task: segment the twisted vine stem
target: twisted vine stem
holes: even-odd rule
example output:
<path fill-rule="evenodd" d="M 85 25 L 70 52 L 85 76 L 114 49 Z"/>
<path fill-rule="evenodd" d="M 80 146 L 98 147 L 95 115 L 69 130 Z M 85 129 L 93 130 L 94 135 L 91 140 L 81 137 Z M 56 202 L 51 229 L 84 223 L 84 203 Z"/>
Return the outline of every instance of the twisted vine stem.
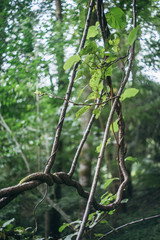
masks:
<path fill-rule="evenodd" d="M 80 240 L 82 238 L 86 223 L 87 222 L 91 206 L 93 203 L 94 196 L 98 180 L 102 160 L 104 153 L 105 148 L 109 135 L 109 131 L 113 116 L 115 111 L 117 111 L 119 120 L 119 163 L 120 169 L 124 178 L 123 182 L 120 185 L 117 194 L 116 200 L 112 203 L 106 206 L 115 208 L 120 202 L 121 201 L 124 188 L 126 186 L 128 179 L 128 174 L 125 168 L 124 159 L 125 150 L 124 147 L 124 121 L 122 115 L 121 106 L 119 100 L 119 98 L 116 98 L 113 103 L 111 109 L 107 122 L 104 134 L 101 150 L 99 154 L 97 163 L 93 180 L 89 196 L 84 215 L 83 216 L 82 223 L 79 230 L 76 240 Z M 97 0 L 97 9 L 98 17 L 100 24 L 102 35 L 104 42 L 108 38 L 110 34 L 109 30 L 105 16 L 103 6 L 103 0 Z M 135 42 L 134 42 L 130 50 L 130 54 L 128 68 L 125 76 L 121 83 L 120 87 L 117 94 L 117 97 L 120 97 L 125 86 L 128 80 L 130 74 L 134 53 Z M 135 29 L 136 25 L 135 4 L 135 0 L 133 0 L 133 26 Z M 112 92 L 111 78 L 110 78 L 108 81 Z"/>
<path fill-rule="evenodd" d="M 0 199 L 1 197 L 0 204 L 0 210 L 6 202 L 7 203 L 8 203 L 20 194 L 24 192 L 32 189 L 38 186 L 43 183 L 45 183 L 49 186 L 53 186 L 54 183 L 60 184 L 64 184 L 67 186 L 74 187 L 77 191 L 80 196 L 86 199 L 88 199 L 89 195 L 89 192 L 85 191 L 79 182 L 75 181 L 75 180 L 70 178 L 70 177 L 67 173 L 63 172 L 57 172 L 53 174 L 48 174 L 41 172 L 37 172 L 32 174 L 31 174 L 21 180 L 19 184 L 11 187 L 5 188 L 0 191 Z M 98 203 L 94 197 L 92 205 L 95 209 L 105 211 L 110 210 L 115 208 L 117 204 L 115 204 L 103 205 Z"/>
<path fill-rule="evenodd" d="M 89 193 L 83 190 L 83 189 L 79 182 L 76 181 L 70 178 L 70 176 L 64 172 L 57 172 L 53 174 L 46 174 L 42 172 L 38 172 L 29 175 L 23 179 L 22 179 L 18 185 L 11 187 L 5 188 L 0 191 L 0 199 L 1 197 L 0 204 L 0 208 L 2 208 L 4 203 L 7 201 L 8 204 L 8 198 L 12 198 L 10 199 L 12 200 L 20 194 L 24 192 L 25 191 L 30 190 L 34 188 L 43 183 L 45 183 L 49 186 L 53 186 L 54 183 L 61 184 L 66 184 L 64 185 L 75 187 L 79 195 L 87 199 L 88 199 Z M 98 210 L 107 210 L 106 206 L 104 206 L 100 204 L 99 205 L 95 199 L 94 198 L 93 206 Z"/>

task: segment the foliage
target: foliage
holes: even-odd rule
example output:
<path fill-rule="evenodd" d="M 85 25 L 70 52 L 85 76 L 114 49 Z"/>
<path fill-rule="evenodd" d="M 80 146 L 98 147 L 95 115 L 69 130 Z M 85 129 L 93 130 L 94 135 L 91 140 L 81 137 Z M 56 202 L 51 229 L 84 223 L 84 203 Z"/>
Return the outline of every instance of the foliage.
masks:
<path fill-rule="evenodd" d="M 117 29 L 123 29 L 126 25 L 126 16 L 122 9 L 115 7 L 113 9 L 112 7 L 109 13 L 107 13 L 106 18 L 107 16 L 108 23 L 112 28 Z"/>
<path fill-rule="evenodd" d="M 34 231 L 29 227 L 25 229 L 24 227 L 15 227 L 15 220 L 14 218 L 7 221 L 0 221 L 0 239 L 4 240 L 7 239 L 13 240 L 15 239 L 22 240 L 26 239 L 25 240 L 29 239 L 36 240 L 41 240 L 45 239 L 39 236 L 35 236 L 34 233 Z"/>
<path fill-rule="evenodd" d="M 120 100 L 123 106 L 126 129 L 126 137 L 128 150 L 126 158 L 126 166 L 131 174 L 133 187 L 153 190 L 159 187 L 159 116 L 159 84 L 148 80 L 144 73 L 142 63 L 157 69 L 159 44 L 156 40 L 159 31 L 157 7 L 157 1 L 150 0 L 137 2 L 138 27 L 131 29 L 131 1 L 108 1 L 105 16 L 106 16 L 111 34 L 102 47 L 101 27 L 94 15 L 95 8 L 92 14 L 91 25 L 88 30 L 87 38 L 84 48 L 77 54 L 77 50 L 84 26 L 88 7 L 85 1 L 75 0 L 73 5 L 62 0 L 62 8 L 63 16 L 62 20 L 58 21 L 55 10 L 56 6 L 53 1 L 41 1 L 37 6 L 37 10 L 34 9 L 33 1 L 7 1 L 0 2 L 0 75 L 1 79 L 0 100 L 1 114 L 9 130 L 5 126 L 1 118 L 0 123 L 0 146 L 1 150 L 0 175 L 0 188 L 16 184 L 28 174 L 26 165 L 22 155 L 24 154 L 30 166 L 31 172 L 43 171 L 50 154 L 53 137 L 56 131 L 58 119 L 63 101 L 52 96 L 64 98 L 71 70 L 75 63 L 79 64 L 71 98 L 73 103 L 82 102 L 82 106 L 72 108 L 70 103 L 67 111 L 56 161 L 55 166 L 56 172 L 68 169 L 76 151 L 83 131 L 80 129 L 81 117 L 87 112 L 92 112 L 96 119 L 91 132 L 91 136 L 87 141 L 92 160 L 91 164 L 93 173 L 96 166 L 96 159 L 102 148 L 102 139 L 104 124 L 112 106 L 111 91 L 116 95 L 127 63 L 129 58 L 128 51 L 135 40 L 138 40 L 137 45 L 134 64 L 132 70 L 132 77 L 127 84 L 127 88 L 122 94 Z M 6 210 L 2 210 L 2 219 L 9 219 L 15 216 L 17 210 L 16 225 L 24 224 L 25 226 L 16 228 L 13 219 L 6 221 L 1 221 L 1 237 L 10 236 L 21 239 L 34 239 L 32 229 L 26 229 L 28 222 L 33 220 L 30 213 L 33 209 L 32 203 L 36 204 L 41 195 L 36 192 L 32 192 L 21 196 L 15 203 L 9 216 Z M 113 116 L 112 124 L 110 128 L 110 135 L 105 145 L 108 150 L 108 160 L 107 170 L 105 159 L 103 159 L 98 186 L 97 195 L 102 195 L 101 202 L 106 205 L 114 201 L 116 194 L 108 192 L 101 194 L 102 186 L 106 187 L 111 183 L 111 188 L 116 184 L 115 167 L 116 163 L 114 153 L 118 151 L 115 146 L 116 139 L 114 135 L 118 134 L 119 126 L 117 117 Z M 62 191 L 62 197 L 57 198 L 52 189 L 49 195 L 73 219 L 77 219 L 79 204 L 79 199 L 75 192 L 68 192 L 68 187 L 64 187 Z M 94 228 L 100 225 L 94 236 L 98 238 L 106 227 L 110 228 L 110 220 L 114 217 L 101 219 L 104 211 L 94 211 L 89 216 L 86 229 L 92 235 Z M 73 225 L 76 231 L 80 226 L 82 220 L 78 222 L 72 221 L 61 226 L 60 231 Z M 124 231 L 123 239 L 133 237 L 134 227 L 129 232 Z M 103 83 L 112 75 L 112 87 Z M 42 217 L 39 223 L 43 237 L 44 235 L 44 226 Z M 142 235 L 143 228 L 139 227 L 136 234 L 135 239 Z M 43 216 L 46 207 L 40 207 L 38 216 Z M 155 240 L 158 234 L 158 227 L 155 225 Z M 75 179 L 78 179 L 79 170 L 75 170 Z M 71 233 L 69 240 L 78 233 Z M 145 226 L 144 236 L 147 236 L 148 232 Z M 146 39 L 149 33 L 150 39 Z M 113 215 L 112 210 L 108 214 Z M 51 209 L 50 204 L 47 209 Z"/>

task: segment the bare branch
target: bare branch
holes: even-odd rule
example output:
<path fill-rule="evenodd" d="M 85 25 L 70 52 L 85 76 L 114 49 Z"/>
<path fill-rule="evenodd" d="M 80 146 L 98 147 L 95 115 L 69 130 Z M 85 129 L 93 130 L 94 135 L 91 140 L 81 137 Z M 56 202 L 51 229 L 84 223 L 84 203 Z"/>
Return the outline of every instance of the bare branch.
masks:
<path fill-rule="evenodd" d="M 113 233 L 114 232 L 116 232 L 121 229 L 130 225 L 138 223 L 149 220 L 156 218 L 159 218 L 160 217 L 160 213 L 159 215 L 157 215 L 149 217 L 144 218 L 130 222 L 116 228 L 115 228 L 112 230 L 108 232 L 98 239 L 99 240 L 101 240 L 105 237 Z"/>
<path fill-rule="evenodd" d="M 83 189 L 83 188 L 80 183 L 72 179 L 69 175 L 64 172 L 57 172 L 53 174 L 46 174 L 41 172 L 37 172 L 29 175 L 23 179 L 21 180 L 19 184 L 14 186 L 5 188 L 1 190 L 0 191 L 0 209 L 7 205 L 7 204 L 15 198 L 20 194 L 24 192 L 35 188 L 41 184 L 45 183 L 49 186 L 51 186 L 55 183 L 62 184 L 68 185 L 66 186 L 74 187 L 77 191 L 80 196 L 86 199 L 88 199 L 89 195 L 89 193 Z M 116 205 L 103 205 L 98 203 L 94 197 L 92 203 L 92 204 L 95 209 L 105 211 L 110 210 L 116 207 Z"/>
<path fill-rule="evenodd" d="M 77 103 L 70 100 L 68 100 L 64 98 L 58 97 L 52 94 L 48 93 L 43 93 L 39 95 L 41 97 L 45 95 L 46 95 L 50 96 L 56 99 L 61 99 L 59 100 L 67 101 L 67 102 L 72 104 L 76 106 L 91 106 L 89 107 L 99 106 L 105 104 L 110 101 L 115 99 L 117 96 L 111 97 L 106 100 L 102 102 L 98 102 L 94 104 L 93 103 L 89 104 L 83 103 Z"/>
<path fill-rule="evenodd" d="M 65 97 L 66 101 L 64 101 L 64 103 L 62 111 L 59 119 L 58 128 L 57 128 L 51 153 L 52 157 L 50 159 L 47 163 L 46 167 L 44 171 L 45 173 L 49 173 L 54 163 L 58 146 L 59 142 L 59 139 L 61 134 L 63 123 L 67 108 L 68 104 L 68 101 L 70 97 L 72 88 L 76 74 L 77 66 L 78 68 L 79 63 L 76 63 L 73 68 L 72 74 Z M 84 46 L 88 30 L 90 22 L 91 15 L 94 3 L 94 0 L 91 0 L 88 13 L 85 27 L 80 45 L 78 52 L 79 53 L 80 51 Z"/>

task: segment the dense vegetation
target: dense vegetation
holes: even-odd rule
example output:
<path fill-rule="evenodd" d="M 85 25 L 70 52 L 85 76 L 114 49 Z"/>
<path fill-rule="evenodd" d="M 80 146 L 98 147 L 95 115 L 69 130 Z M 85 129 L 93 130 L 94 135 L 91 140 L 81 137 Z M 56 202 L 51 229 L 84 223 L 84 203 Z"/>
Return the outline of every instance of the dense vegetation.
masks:
<path fill-rule="evenodd" d="M 159 22 L 158 1 L 154 0 L 133 1 L 101 0 L 94 1 L 76 0 L 71 1 L 0 0 L 0 80 L 1 84 L 0 93 L 0 147 L 1 151 L 0 170 L 0 239 L 82 239 L 82 234 L 85 239 L 159 239 L 160 235 L 159 203 L 160 195 L 160 131 L 160 89 L 158 75 L 159 65 L 159 44 L 158 40 L 160 29 Z M 112 231 L 109 236 L 105 234 L 129 222 L 133 222 L 119 230 Z"/>

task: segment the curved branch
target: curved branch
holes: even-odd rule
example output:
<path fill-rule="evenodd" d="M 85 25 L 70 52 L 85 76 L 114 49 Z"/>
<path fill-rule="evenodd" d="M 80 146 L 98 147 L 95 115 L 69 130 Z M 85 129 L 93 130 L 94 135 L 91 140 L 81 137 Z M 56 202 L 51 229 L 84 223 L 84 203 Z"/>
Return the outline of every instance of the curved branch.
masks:
<path fill-rule="evenodd" d="M 2 208 L 15 198 L 20 194 L 28 190 L 34 189 L 35 188 L 41 184 L 45 183 L 51 186 L 55 183 L 62 184 L 75 188 L 80 196 L 86 199 L 90 198 L 89 197 L 89 192 L 85 191 L 84 190 L 80 183 L 70 178 L 70 176 L 64 172 L 57 172 L 53 174 L 47 174 L 39 172 L 40 173 L 36 172 L 36 173 L 31 174 L 26 177 L 20 181 L 21 182 L 17 185 L 0 190 L 0 209 Z M 92 203 L 93 207 L 97 210 L 107 211 L 116 208 L 119 204 L 115 204 L 103 205 L 97 202 L 95 198 L 93 198 Z"/>

